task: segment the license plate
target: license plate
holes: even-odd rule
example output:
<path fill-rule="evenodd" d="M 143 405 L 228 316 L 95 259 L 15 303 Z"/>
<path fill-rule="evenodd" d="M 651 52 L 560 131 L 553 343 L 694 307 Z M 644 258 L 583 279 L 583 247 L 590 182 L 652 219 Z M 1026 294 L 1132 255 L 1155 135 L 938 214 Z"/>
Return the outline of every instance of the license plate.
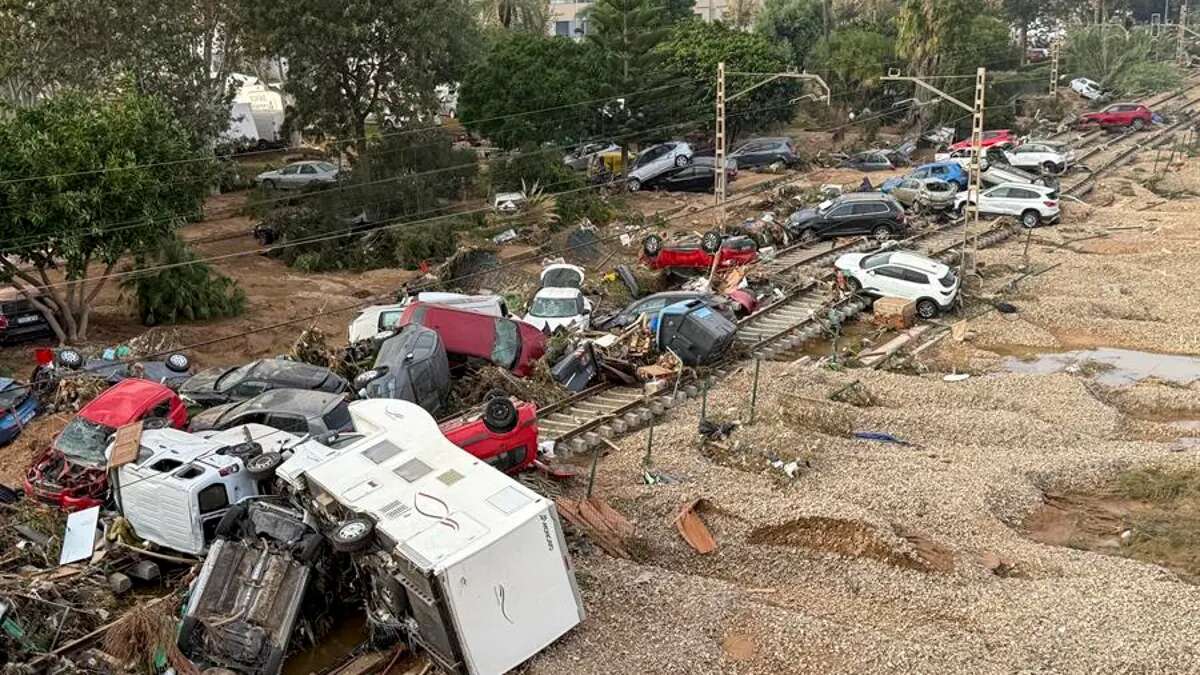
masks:
<path fill-rule="evenodd" d="M 37 315 L 27 315 L 25 316 L 17 317 L 16 322 L 18 324 L 30 324 L 39 321 L 41 317 Z"/>

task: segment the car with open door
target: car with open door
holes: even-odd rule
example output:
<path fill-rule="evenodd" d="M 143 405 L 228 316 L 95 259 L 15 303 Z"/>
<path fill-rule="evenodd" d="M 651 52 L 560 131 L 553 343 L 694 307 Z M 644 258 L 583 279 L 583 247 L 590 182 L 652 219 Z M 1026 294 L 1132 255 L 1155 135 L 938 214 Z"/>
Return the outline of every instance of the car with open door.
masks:
<path fill-rule="evenodd" d="M 758 260 L 757 244 L 752 238 L 742 235 L 725 236 L 716 231 L 705 232 L 698 240 L 693 238 L 667 243 L 660 235 L 652 234 L 643 239 L 642 262 L 652 269 L 660 269 L 705 271 L 712 268 L 714 256 L 719 260 L 717 266 L 720 270 L 750 264 Z"/>
<path fill-rule="evenodd" d="M 835 262 L 838 283 L 854 292 L 862 292 L 873 297 L 895 297 L 913 301 L 918 315 L 924 319 L 930 319 L 951 308 L 957 296 L 960 282 L 953 270 L 941 262 L 915 252 L 893 250 L 873 253 L 854 253 L 841 255 Z"/>
<path fill-rule="evenodd" d="M 541 285 L 531 302 L 529 311 L 524 318 L 525 322 L 547 333 L 553 333 L 561 329 L 568 331 L 585 330 L 589 327 L 592 304 L 583 293 L 584 270 L 580 267 L 564 263 L 553 263 L 543 269 L 540 279 Z"/>

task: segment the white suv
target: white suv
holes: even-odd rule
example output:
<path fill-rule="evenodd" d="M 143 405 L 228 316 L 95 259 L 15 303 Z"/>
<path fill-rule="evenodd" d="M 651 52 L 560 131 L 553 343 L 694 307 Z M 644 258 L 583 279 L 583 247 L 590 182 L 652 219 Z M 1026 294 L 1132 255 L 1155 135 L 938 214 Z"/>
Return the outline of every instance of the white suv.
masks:
<path fill-rule="evenodd" d="M 853 291 L 879 297 L 895 297 L 915 301 L 917 314 L 924 319 L 935 318 L 941 311 L 948 310 L 956 299 L 960 283 L 954 272 L 944 264 L 915 252 L 895 250 L 872 253 L 855 253 L 842 255 L 834 262 L 839 278 Z"/>
<path fill-rule="evenodd" d="M 983 191 L 978 199 L 979 213 L 990 215 L 1005 215 L 1018 217 L 1025 228 L 1032 228 L 1044 223 L 1054 223 L 1060 219 L 1060 209 L 1057 189 L 1053 187 L 1028 184 L 1004 183 Z M 964 213 L 968 199 L 968 193 L 964 192 L 957 195 L 956 210 Z M 976 202 L 973 190 L 970 195 L 971 202 Z"/>
<path fill-rule="evenodd" d="M 1037 141 L 1030 141 L 1023 144 L 1012 150 L 1005 150 L 1004 154 L 1011 166 L 1036 172 L 1043 172 L 1051 174 L 1062 174 L 1069 168 L 1073 158 L 1073 152 L 1068 150 L 1064 152 L 1065 148 L 1049 142 Z"/>

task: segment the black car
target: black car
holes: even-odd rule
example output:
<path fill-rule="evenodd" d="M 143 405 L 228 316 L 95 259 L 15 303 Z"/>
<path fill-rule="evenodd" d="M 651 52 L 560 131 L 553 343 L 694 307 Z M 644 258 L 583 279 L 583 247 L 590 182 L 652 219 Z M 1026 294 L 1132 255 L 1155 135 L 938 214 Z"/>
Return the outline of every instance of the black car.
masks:
<path fill-rule="evenodd" d="M 892 197 L 883 193 L 872 192 L 868 193 L 850 193 L 822 203 L 816 208 L 802 209 L 792 214 L 785 225 L 790 235 L 804 242 L 843 236 L 869 235 L 879 239 L 889 239 L 907 231 L 908 227 L 903 207 Z"/>
<path fill-rule="evenodd" d="M 15 289 L 6 289 L 0 292 L 0 344 L 8 344 L 52 336 L 53 330 L 41 311 L 36 308 L 31 301 L 19 295 Z"/>
<path fill-rule="evenodd" d="M 679 169 L 675 169 L 659 175 L 642 184 L 642 189 L 651 189 L 687 192 L 713 192 L 715 184 L 715 173 L 714 166 L 710 163 L 706 165 L 699 162 L 695 164 Z"/>
<path fill-rule="evenodd" d="M 352 423 L 345 395 L 314 391 L 282 388 L 270 390 L 248 400 L 209 408 L 193 417 L 190 424 L 190 431 L 222 430 L 247 424 L 260 424 L 299 435 L 325 436 L 329 434 L 352 431 Z"/>
<path fill-rule="evenodd" d="M 730 158 L 736 160 L 739 168 L 754 168 L 765 167 L 780 163 L 789 168 L 794 168 L 802 162 L 790 138 L 778 137 L 776 138 L 761 138 L 753 139 L 741 145 L 730 154 Z"/>
<path fill-rule="evenodd" d="M 416 403 L 433 415 L 441 413 L 450 393 L 450 377 L 448 357 L 440 336 L 435 330 L 411 323 L 397 334 L 382 341 L 377 352 L 373 367 L 356 377 L 354 384 L 361 398 L 394 398 Z"/>
<path fill-rule="evenodd" d="M 340 394 L 349 390 L 347 381 L 326 368 L 296 361 L 275 358 L 258 360 L 235 368 L 214 368 L 201 371 L 184 382 L 179 389 L 179 394 L 189 403 L 205 408 L 234 401 L 240 401 L 252 398 L 266 391 L 283 388 L 301 389 Z"/>

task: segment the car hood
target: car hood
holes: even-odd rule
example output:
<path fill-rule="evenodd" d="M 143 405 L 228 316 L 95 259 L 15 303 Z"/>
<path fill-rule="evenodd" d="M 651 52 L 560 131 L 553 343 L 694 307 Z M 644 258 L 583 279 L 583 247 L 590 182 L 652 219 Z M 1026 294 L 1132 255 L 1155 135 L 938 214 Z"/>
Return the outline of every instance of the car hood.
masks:
<path fill-rule="evenodd" d="M 861 261 L 870 254 L 864 253 L 850 253 L 839 256 L 835 261 L 834 266 L 839 269 L 850 270 L 861 268 Z"/>
<path fill-rule="evenodd" d="M 805 209 L 801 209 L 793 213 L 789 218 L 789 223 L 797 224 L 815 220 L 820 216 L 816 209 L 807 208 Z"/>
<path fill-rule="evenodd" d="M 229 412 L 240 404 L 236 402 L 216 406 L 202 411 L 191 418 L 189 431 L 194 432 L 209 430 L 214 429 L 221 423 L 224 416 Z"/>

